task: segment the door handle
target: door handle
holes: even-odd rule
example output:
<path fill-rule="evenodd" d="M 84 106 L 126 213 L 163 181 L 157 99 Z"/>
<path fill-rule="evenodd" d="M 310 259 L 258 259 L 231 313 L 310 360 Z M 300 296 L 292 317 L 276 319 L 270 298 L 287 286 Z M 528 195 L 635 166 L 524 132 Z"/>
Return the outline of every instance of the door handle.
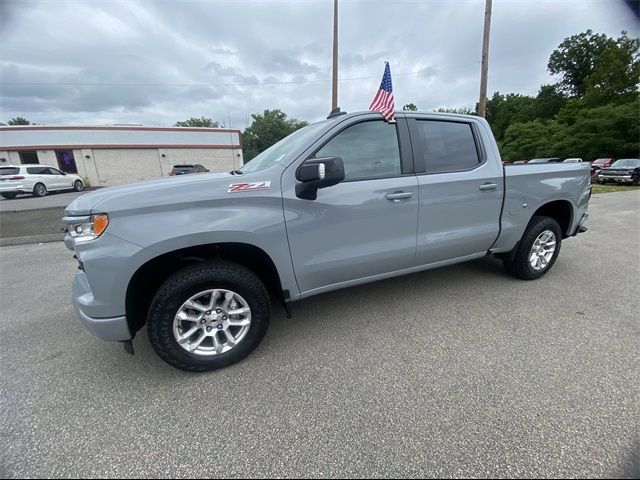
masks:
<path fill-rule="evenodd" d="M 494 190 L 497 188 L 497 184 L 493 183 L 486 183 L 482 185 L 478 188 L 482 191 L 489 191 Z"/>
<path fill-rule="evenodd" d="M 390 201 L 392 201 L 396 203 L 413 198 L 414 194 L 411 192 L 404 192 L 398 191 L 396 192 L 390 193 L 386 195 L 386 198 Z"/>

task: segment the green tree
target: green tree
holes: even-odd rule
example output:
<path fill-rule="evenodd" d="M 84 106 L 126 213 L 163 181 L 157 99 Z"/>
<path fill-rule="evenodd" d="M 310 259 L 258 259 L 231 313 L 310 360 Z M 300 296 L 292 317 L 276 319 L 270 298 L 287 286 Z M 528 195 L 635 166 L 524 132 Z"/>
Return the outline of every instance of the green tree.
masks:
<path fill-rule="evenodd" d="M 307 122 L 287 117 L 285 113 L 278 109 L 266 110 L 260 114 L 252 114 L 252 123 L 243 131 L 243 141 L 244 161 L 248 161 L 280 140 L 308 124 Z"/>
<path fill-rule="evenodd" d="M 220 123 L 209 118 L 202 116 L 198 118 L 194 117 L 189 118 L 188 120 L 176 122 L 174 126 L 177 127 L 203 127 L 216 128 L 221 127 Z"/>
<path fill-rule="evenodd" d="M 418 109 L 418 107 L 413 103 L 408 103 L 403 106 L 403 111 L 417 111 Z"/>
<path fill-rule="evenodd" d="M 597 87 L 611 93 L 635 90 L 638 82 L 638 39 L 629 38 L 624 31 L 618 39 L 614 39 L 604 34 L 594 34 L 591 29 L 585 32 L 571 36 L 565 39 L 551 55 L 548 64 L 548 70 L 553 74 L 562 75 L 558 86 L 560 90 L 572 96 L 579 97 L 585 96 L 589 88 Z"/>
<path fill-rule="evenodd" d="M 29 125 L 31 124 L 28 120 L 23 117 L 15 117 L 8 121 L 8 125 L 12 126 L 23 125 Z"/>
<path fill-rule="evenodd" d="M 531 121 L 515 123 L 507 128 L 504 135 L 504 140 L 499 143 L 501 154 L 503 159 L 511 162 L 518 160 L 528 159 L 536 157 L 545 157 L 556 156 L 554 148 L 553 138 L 557 131 L 557 126 L 552 122 L 537 119 Z"/>
<path fill-rule="evenodd" d="M 624 31 L 622 36 L 617 39 L 616 43 L 603 51 L 598 58 L 592 72 L 585 80 L 586 89 L 585 98 L 587 105 L 594 106 L 610 103 L 623 103 L 634 100 L 638 93 L 638 85 L 640 81 L 640 61 L 639 57 L 640 45 L 640 38 L 629 38 Z"/>
<path fill-rule="evenodd" d="M 496 91 L 491 98 L 487 101 L 486 118 L 490 125 L 497 141 L 501 142 L 508 127 L 513 124 L 529 121 L 536 118 L 535 111 L 536 99 L 533 97 L 510 93 L 505 96 Z"/>
<path fill-rule="evenodd" d="M 476 115 L 476 111 L 473 109 L 469 107 L 463 107 L 461 108 L 439 108 L 435 110 L 436 112 L 445 113 L 459 114 L 472 115 Z"/>
<path fill-rule="evenodd" d="M 533 109 L 533 114 L 535 118 L 546 119 L 552 119 L 564 106 L 567 100 L 564 94 L 558 90 L 557 85 L 542 85 L 539 90 Z"/>
<path fill-rule="evenodd" d="M 557 130 L 564 133 L 554 135 L 554 147 L 559 156 L 578 156 L 588 160 L 592 160 L 601 156 L 624 157 L 637 157 L 640 153 L 640 102 L 637 98 L 633 101 L 624 103 L 611 103 L 604 105 L 590 108 L 585 100 L 571 102 L 557 115 L 555 123 Z"/>

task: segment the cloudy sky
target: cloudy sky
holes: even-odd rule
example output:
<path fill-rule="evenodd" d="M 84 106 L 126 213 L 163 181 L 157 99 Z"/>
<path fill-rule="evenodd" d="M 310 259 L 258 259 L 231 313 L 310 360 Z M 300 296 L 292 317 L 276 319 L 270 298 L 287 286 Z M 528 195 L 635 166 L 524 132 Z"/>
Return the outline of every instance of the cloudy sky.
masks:
<path fill-rule="evenodd" d="M 0 123 L 19 115 L 41 124 L 77 124 L 140 123 L 148 125 L 167 125 L 192 116 L 208 116 L 237 128 L 244 127 L 251 113 L 277 107 L 294 117 L 311 121 L 324 117 L 330 111 L 332 11 L 332 0 L 140 0 L 0 0 Z M 339 104 L 346 111 L 365 110 L 379 85 L 384 60 L 390 61 L 397 107 L 412 101 L 422 109 L 474 106 L 478 96 L 484 0 L 340 0 L 340 65 Z M 489 91 L 535 94 L 541 84 L 553 81 L 545 69 L 550 52 L 567 36 L 589 29 L 615 36 L 623 29 L 638 36 L 638 21 L 621 0 L 494 0 L 490 60 Z"/>

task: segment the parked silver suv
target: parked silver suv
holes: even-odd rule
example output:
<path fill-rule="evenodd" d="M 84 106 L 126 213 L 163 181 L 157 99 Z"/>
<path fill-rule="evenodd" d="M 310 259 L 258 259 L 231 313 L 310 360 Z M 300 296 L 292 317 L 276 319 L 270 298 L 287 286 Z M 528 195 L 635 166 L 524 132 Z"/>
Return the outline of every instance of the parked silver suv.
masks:
<path fill-rule="evenodd" d="M 19 194 L 32 194 L 38 197 L 45 196 L 49 191 L 68 190 L 72 189 L 79 192 L 83 190 L 85 186 L 81 177 L 74 174 L 69 174 L 52 167 L 44 165 L 19 165 L 17 166 L 4 166 L 0 167 L 0 195 L 7 199 L 13 199 Z"/>

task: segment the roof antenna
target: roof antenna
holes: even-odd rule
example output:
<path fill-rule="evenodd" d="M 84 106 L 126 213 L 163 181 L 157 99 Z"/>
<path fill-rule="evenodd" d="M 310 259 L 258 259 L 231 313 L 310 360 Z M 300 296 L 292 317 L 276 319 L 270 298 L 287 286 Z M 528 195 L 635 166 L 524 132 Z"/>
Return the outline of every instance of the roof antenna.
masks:
<path fill-rule="evenodd" d="M 347 113 L 340 110 L 340 107 L 337 107 L 333 109 L 332 110 L 327 118 L 328 119 L 330 119 L 338 117 L 342 115 L 346 115 Z"/>

